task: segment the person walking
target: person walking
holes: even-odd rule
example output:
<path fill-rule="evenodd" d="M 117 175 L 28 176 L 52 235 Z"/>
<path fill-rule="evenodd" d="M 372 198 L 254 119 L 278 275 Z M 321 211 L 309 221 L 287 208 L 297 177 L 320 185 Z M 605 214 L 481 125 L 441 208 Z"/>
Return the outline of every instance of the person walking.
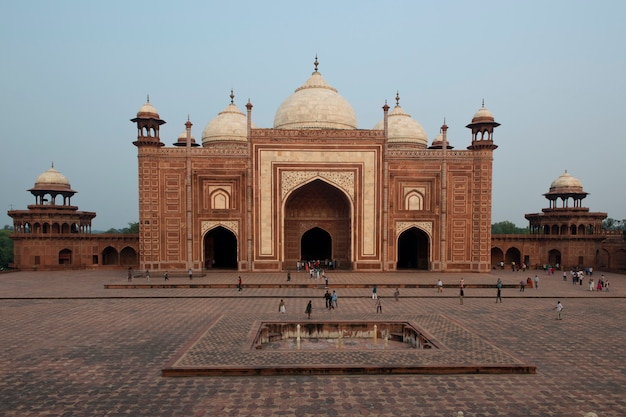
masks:
<path fill-rule="evenodd" d="M 374 285 L 372 291 L 372 299 L 376 300 L 377 298 L 377 287 L 378 286 Z"/>
<path fill-rule="evenodd" d="M 331 307 L 331 295 L 328 290 L 327 290 L 325 294 L 324 295 L 325 303 L 325 307 L 328 309 L 332 308 Z"/>
<path fill-rule="evenodd" d="M 169 281 L 169 275 L 167 270 L 164 274 L 164 281 Z"/>
<path fill-rule="evenodd" d="M 337 308 L 338 306 L 338 297 L 337 293 L 333 290 L 333 292 L 331 296 L 331 304 L 332 308 Z"/>
<path fill-rule="evenodd" d="M 191 268 L 189 268 L 188 272 L 189 280 L 192 280 L 193 278 L 193 272 Z"/>
<path fill-rule="evenodd" d="M 312 302 L 313 301 L 309 300 L 305 310 L 305 314 L 307 314 L 309 320 L 311 318 L 312 308 Z"/>
<path fill-rule="evenodd" d="M 382 308 L 381 299 L 380 297 L 376 299 L 376 313 L 381 313 L 382 315 Z"/>
<path fill-rule="evenodd" d="M 133 276 L 132 268 L 130 267 L 128 268 L 127 277 L 127 281 L 130 282 L 132 281 L 132 274 Z"/>
<path fill-rule="evenodd" d="M 279 305 L 279 313 L 283 314 L 287 311 L 286 310 L 285 304 L 283 299 L 281 299 Z"/>
<path fill-rule="evenodd" d="M 564 308 L 560 301 L 558 301 L 556 306 L 555 306 L 554 310 L 556 310 L 556 319 L 558 320 L 562 320 L 562 312 Z"/>
<path fill-rule="evenodd" d="M 287 277 L 287 282 L 290 282 L 291 281 L 291 277 L 290 272 L 288 272 Z"/>
<path fill-rule="evenodd" d="M 145 273 L 145 277 L 148 282 L 150 279 L 150 275 L 149 270 L 146 270 Z"/>
<path fill-rule="evenodd" d="M 502 282 L 500 278 L 498 278 L 496 286 L 497 290 L 496 304 L 499 301 L 501 304 L 502 302 L 501 294 Z"/>
<path fill-rule="evenodd" d="M 394 292 L 394 297 L 396 301 L 399 301 L 399 288 L 396 288 Z"/>
<path fill-rule="evenodd" d="M 463 305 L 464 293 L 464 288 L 462 287 L 460 287 L 460 293 L 459 297 L 460 301 L 460 305 Z"/>
<path fill-rule="evenodd" d="M 238 291 L 242 291 L 242 280 L 240 276 L 238 278 Z"/>
<path fill-rule="evenodd" d="M 538 289 L 538 285 L 539 281 L 538 275 L 535 275 L 534 279 L 534 283 L 535 289 Z"/>
<path fill-rule="evenodd" d="M 441 279 L 438 279 L 437 284 L 437 288 L 438 292 L 443 292 L 443 284 Z"/>

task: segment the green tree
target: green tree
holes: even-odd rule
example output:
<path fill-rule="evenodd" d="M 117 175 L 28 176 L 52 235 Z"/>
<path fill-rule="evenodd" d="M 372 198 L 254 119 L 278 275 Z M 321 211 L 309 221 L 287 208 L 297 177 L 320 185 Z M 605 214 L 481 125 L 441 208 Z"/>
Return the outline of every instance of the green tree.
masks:
<path fill-rule="evenodd" d="M 112 228 L 104 232 L 105 233 L 111 233 L 116 234 L 114 233 L 134 234 L 138 234 L 139 232 L 139 223 L 137 222 L 129 222 L 127 227 L 119 229 Z"/>
<path fill-rule="evenodd" d="M 9 234 L 12 232 L 12 228 L 5 226 L 0 232 L 0 267 L 7 268 L 9 263 L 13 263 L 13 241 L 9 238 Z"/>
<path fill-rule="evenodd" d="M 528 234 L 529 232 L 528 228 L 519 228 L 513 223 L 509 221 L 503 221 L 492 224 L 492 235 L 509 234 Z"/>
<path fill-rule="evenodd" d="M 607 218 L 602 221 L 602 229 L 605 230 L 625 230 L 625 221 L 616 220 L 612 218 Z"/>

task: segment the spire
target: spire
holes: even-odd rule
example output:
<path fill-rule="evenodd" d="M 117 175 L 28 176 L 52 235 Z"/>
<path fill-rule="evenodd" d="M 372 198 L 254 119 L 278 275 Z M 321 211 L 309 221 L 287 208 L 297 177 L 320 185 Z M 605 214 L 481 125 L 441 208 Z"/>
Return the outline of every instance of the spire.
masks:
<path fill-rule="evenodd" d="M 149 94 L 147 94 L 147 103 L 150 103 Z"/>
<path fill-rule="evenodd" d="M 396 107 L 399 107 L 400 95 L 399 97 L 399 92 L 397 89 L 396 98 Z"/>
<path fill-rule="evenodd" d="M 231 104 L 234 104 L 234 92 L 232 88 L 231 89 L 230 97 L 231 99 Z"/>
<path fill-rule="evenodd" d="M 318 57 L 316 53 L 315 57 L 314 66 L 314 72 L 318 72 L 318 64 L 319 66 Z"/>

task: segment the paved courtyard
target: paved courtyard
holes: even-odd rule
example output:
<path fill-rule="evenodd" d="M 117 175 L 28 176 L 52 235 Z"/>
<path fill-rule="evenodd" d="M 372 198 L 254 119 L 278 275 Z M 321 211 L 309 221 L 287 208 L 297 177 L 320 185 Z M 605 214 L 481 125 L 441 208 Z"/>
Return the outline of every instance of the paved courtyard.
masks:
<path fill-rule="evenodd" d="M 495 303 L 495 288 L 480 288 L 501 278 L 510 287 L 536 272 L 495 271 L 491 274 L 375 273 L 329 272 L 330 288 L 339 294 L 338 309 L 329 312 L 324 306 L 322 281 L 312 282 L 305 273 L 291 272 L 292 282 L 286 283 L 286 273 L 253 274 L 222 271 L 194 277 L 193 284 L 205 284 L 206 288 L 104 288 L 108 285 L 127 284 L 124 271 L 73 271 L 65 272 L 19 272 L 0 275 L 0 417 L 85 416 L 449 416 L 460 410 L 467 416 L 580 416 L 593 411 L 600 417 L 626 416 L 626 276 L 605 273 L 611 284 L 610 292 L 597 292 L 539 271 L 539 289 L 503 288 L 503 303 Z M 304 310 L 309 299 L 313 301 L 313 320 L 393 320 L 419 316 L 449 323 L 472 336 L 466 349 L 480 357 L 481 342 L 495 346 L 503 355 L 536 367 L 535 374 L 369 375 L 307 375 L 162 377 L 162 369 L 185 353 L 212 322 L 226 323 L 247 335 L 250 317 L 274 320 L 307 320 Z M 237 363 L 237 356 L 255 355 L 227 337 L 224 348 L 204 351 L 214 363 L 222 357 Z M 375 283 L 382 298 L 383 314 L 376 314 L 370 288 Z M 375 354 L 341 353 L 352 361 L 374 361 Z M 190 284 L 184 274 L 171 273 L 170 283 L 181 287 Z M 563 320 L 557 320 L 553 308 L 559 299 L 565 307 Z M 462 306 L 458 296 L 458 281 L 463 277 L 467 286 Z M 443 294 L 433 288 L 438 277 L 444 281 Z M 278 302 L 284 298 L 288 312 L 278 314 Z M 163 277 L 153 274 L 150 284 L 163 284 Z M 237 276 L 242 275 L 244 290 L 236 291 Z M 395 287 L 401 288 L 399 302 L 392 299 Z M 142 278 L 134 278 L 138 287 L 149 284 Z"/>

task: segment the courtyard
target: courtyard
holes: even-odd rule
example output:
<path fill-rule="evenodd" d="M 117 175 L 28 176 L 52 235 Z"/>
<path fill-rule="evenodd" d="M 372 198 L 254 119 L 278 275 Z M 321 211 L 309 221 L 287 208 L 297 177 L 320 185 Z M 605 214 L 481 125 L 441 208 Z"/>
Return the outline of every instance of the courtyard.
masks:
<path fill-rule="evenodd" d="M 506 270 L 483 274 L 411 272 L 383 273 L 329 272 L 329 289 L 338 293 L 338 309 L 325 309 L 323 280 L 311 280 L 305 272 L 291 271 L 291 282 L 287 282 L 285 273 L 241 273 L 234 271 L 211 271 L 190 281 L 183 271 L 171 273 L 166 287 L 161 275 L 153 273 L 149 282 L 138 274 L 129 286 L 124 271 L 13 272 L 0 275 L 0 415 L 9 417 L 78 416 L 401 416 L 451 416 L 459 410 L 467 416 L 580 416 L 593 411 L 600 417 L 626 416 L 626 314 L 624 307 L 626 276 L 605 273 L 611 284 L 609 292 L 589 291 L 587 285 L 580 286 L 540 271 L 513 272 Z M 163 377 L 163 370 L 180 360 L 196 363 L 237 365 L 246 362 L 265 362 L 264 355 L 271 355 L 270 368 L 278 368 L 282 362 L 297 362 L 300 367 L 314 366 L 319 361 L 371 365 L 375 361 L 396 366 L 404 358 L 387 351 L 364 352 L 356 350 L 313 352 L 255 352 L 249 345 L 252 320 L 306 322 L 305 306 L 312 300 L 312 321 L 417 321 L 427 330 L 442 325 L 466 340 L 459 350 L 434 353 L 449 361 L 471 358 L 478 366 L 499 361 L 535 367 L 535 373 L 322 374 L 276 374 Z M 528 288 L 522 293 L 515 285 L 536 273 L 540 276 L 539 289 Z M 498 277 L 503 280 L 502 303 L 495 303 L 495 283 Z M 377 314 L 371 286 L 377 285 L 383 312 Z M 553 309 L 559 299 L 565 306 L 563 320 L 557 320 Z M 462 306 L 458 296 L 458 283 L 463 277 L 466 287 Z M 280 299 L 285 300 L 286 314 L 277 312 Z M 445 290 L 436 292 L 435 283 L 441 277 Z M 237 291 L 237 277 L 242 276 L 243 291 Z M 397 302 L 392 295 L 397 287 L 401 295 Z M 403 361 L 415 361 L 409 354 Z"/>

